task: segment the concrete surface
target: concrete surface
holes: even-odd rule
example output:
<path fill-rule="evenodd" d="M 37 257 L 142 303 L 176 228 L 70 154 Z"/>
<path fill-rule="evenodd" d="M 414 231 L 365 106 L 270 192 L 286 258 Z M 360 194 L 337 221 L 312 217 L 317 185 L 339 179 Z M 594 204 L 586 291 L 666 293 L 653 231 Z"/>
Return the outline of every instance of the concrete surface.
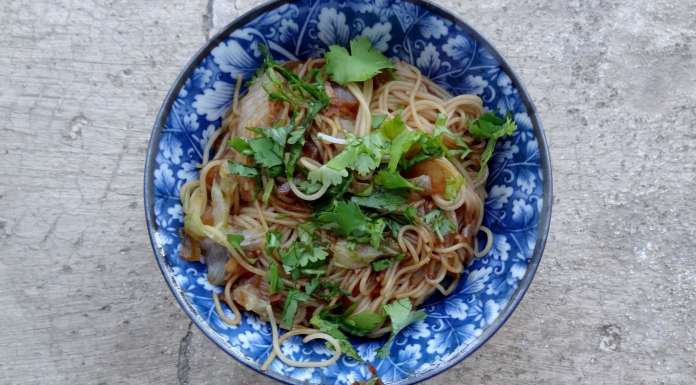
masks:
<path fill-rule="evenodd" d="M 145 232 L 141 191 L 144 154 L 155 113 L 178 71 L 212 32 L 257 2 L 214 0 L 90 0 L 2 0 L 0 8 L 0 218 L 0 384 L 273 384 L 238 364 L 207 340 L 190 322 L 174 302 L 155 265 Z M 696 8 L 692 0 L 573 0 L 489 0 L 485 2 L 440 0 L 474 25 L 504 53 L 526 84 L 542 115 L 552 152 L 556 193 L 551 234 L 539 272 L 524 301 L 503 329 L 470 359 L 426 384 L 696 384 L 696 41 Z"/>

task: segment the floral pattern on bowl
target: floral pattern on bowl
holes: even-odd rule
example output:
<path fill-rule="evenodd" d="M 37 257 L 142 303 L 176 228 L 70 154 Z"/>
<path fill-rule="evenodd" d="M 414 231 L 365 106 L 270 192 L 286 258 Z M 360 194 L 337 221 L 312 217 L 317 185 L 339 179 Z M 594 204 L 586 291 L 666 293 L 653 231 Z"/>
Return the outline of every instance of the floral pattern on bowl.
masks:
<path fill-rule="evenodd" d="M 471 93 L 480 95 L 487 109 L 503 114 L 511 112 L 519 128 L 513 137 L 499 141 L 491 165 L 484 223 L 494 232 L 494 245 L 489 254 L 473 262 L 464 273 L 456 292 L 445 298 L 434 296 L 421 308 L 428 314 L 426 319 L 409 327 L 399 335 L 388 359 L 377 359 L 376 351 L 384 341 L 360 339 L 353 340 L 360 355 L 375 367 L 386 384 L 408 384 L 420 381 L 450 367 L 471 353 L 496 331 L 514 309 L 530 282 L 540 258 L 548 228 L 551 190 L 550 169 L 543 133 L 531 103 L 507 65 L 485 40 L 469 27 L 443 11 L 425 2 L 404 0 L 302 0 L 294 2 L 275 2 L 253 11 L 232 24 L 197 55 L 178 81 L 163 107 L 151 140 L 145 178 L 145 197 L 149 229 L 158 262 L 168 283 L 182 306 L 204 333 L 235 358 L 256 370 L 272 350 L 270 326 L 252 314 L 244 313 L 242 324 L 234 328 L 221 321 L 214 309 L 211 294 L 222 289 L 208 284 L 205 265 L 179 259 L 179 231 L 183 225 L 183 215 L 178 192 L 184 183 L 196 179 L 205 143 L 221 123 L 221 118 L 230 105 L 237 75 L 249 80 L 262 62 L 259 44 L 265 44 L 277 60 L 293 60 L 321 56 L 330 44 L 346 45 L 352 38 L 362 35 L 369 37 L 375 47 L 387 55 L 415 64 L 422 72 L 454 94 Z M 333 366 L 320 369 L 289 367 L 276 359 L 266 374 L 287 383 L 338 384 L 344 385 L 371 378 L 367 366 L 344 356 Z M 299 336 L 282 345 L 282 352 L 296 360 L 324 360 L 332 355 L 322 343 L 303 344 Z M 234 317 L 226 307 L 227 317 Z"/>

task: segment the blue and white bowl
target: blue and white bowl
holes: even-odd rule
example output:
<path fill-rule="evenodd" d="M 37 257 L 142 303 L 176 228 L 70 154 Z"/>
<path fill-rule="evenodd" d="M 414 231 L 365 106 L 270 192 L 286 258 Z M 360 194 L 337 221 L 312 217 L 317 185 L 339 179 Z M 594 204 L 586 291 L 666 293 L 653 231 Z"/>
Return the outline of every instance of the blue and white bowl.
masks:
<path fill-rule="evenodd" d="M 451 367 L 475 351 L 499 329 L 519 303 L 530 284 L 541 258 L 550 220 L 552 188 L 548 150 L 537 112 L 519 80 L 501 56 L 484 38 L 457 17 L 425 1 L 407 0 L 302 0 L 298 1 L 275 1 L 254 10 L 236 20 L 198 52 L 178 78 L 160 110 L 150 141 L 145 172 L 145 204 L 148 228 L 156 259 L 167 283 L 183 309 L 208 337 L 237 360 L 257 371 L 271 350 L 271 327 L 252 314 L 244 314 L 242 324 L 233 328 L 222 322 L 214 310 L 211 294 L 222 289 L 208 284 L 205 265 L 184 261 L 179 256 L 179 231 L 184 222 L 178 191 L 184 183 L 197 179 L 204 144 L 221 123 L 221 118 L 230 105 L 236 77 L 241 74 L 248 81 L 262 62 L 258 44 L 266 44 L 277 60 L 294 60 L 320 56 L 332 44 L 346 45 L 355 36 L 365 35 L 384 53 L 416 65 L 423 73 L 454 94 L 471 93 L 481 96 L 486 108 L 504 114 L 511 111 L 519 128 L 513 137 L 499 141 L 491 165 L 484 222 L 494 233 L 495 244 L 489 254 L 468 266 L 456 291 L 446 298 L 434 296 L 422 307 L 428 318 L 403 330 L 396 340 L 390 358 L 377 359 L 375 352 L 384 342 L 358 338 L 354 342 L 360 355 L 376 368 L 381 379 L 388 384 L 412 384 L 426 379 Z M 343 356 L 336 365 L 326 368 L 312 369 L 289 367 L 276 359 L 265 375 L 287 383 L 336 384 L 346 385 L 372 377 L 366 366 Z M 331 355 L 321 342 L 306 345 L 296 336 L 282 347 L 284 353 L 296 360 L 325 360 Z"/>

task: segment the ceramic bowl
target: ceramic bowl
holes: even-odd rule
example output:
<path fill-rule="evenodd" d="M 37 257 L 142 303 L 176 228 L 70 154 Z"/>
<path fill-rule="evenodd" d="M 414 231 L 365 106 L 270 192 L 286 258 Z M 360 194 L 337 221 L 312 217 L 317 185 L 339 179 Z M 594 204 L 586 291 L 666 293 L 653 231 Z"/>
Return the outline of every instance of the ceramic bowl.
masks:
<path fill-rule="evenodd" d="M 499 141 L 491 163 L 484 222 L 494 233 L 494 245 L 490 253 L 468 266 L 455 292 L 448 297 L 434 296 L 422 306 L 428 318 L 405 329 L 396 340 L 390 356 L 382 360 L 375 353 L 383 340 L 354 339 L 358 353 L 375 367 L 386 384 L 413 384 L 448 369 L 465 358 L 488 340 L 502 325 L 517 306 L 531 282 L 541 258 L 550 220 L 552 188 L 549 156 L 539 117 L 521 82 L 491 44 L 459 18 L 429 2 L 408 0 L 301 0 L 272 2 L 255 9 L 234 21 L 199 51 L 177 79 L 162 106 L 151 136 L 145 172 L 145 205 L 148 228 L 157 263 L 179 304 L 201 330 L 221 348 L 242 363 L 257 371 L 271 350 L 271 327 L 253 314 L 245 313 L 239 327 L 231 327 L 222 322 L 214 310 L 211 294 L 222 290 L 207 283 L 205 264 L 186 262 L 179 257 L 179 231 L 184 224 L 178 190 L 185 182 L 197 179 L 204 144 L 221 123 L 221 118 L 229 107 L 237 75 L 250 79 L 262 62 L 258 44 L 265 43 L 277 60 L 294 60 L 320 56 L 332 44 L 346 45 L 353 37 L 367 35 L 375 47 L 387 55 L 416 65 L 427 76 L 454 94 L 478 94 L 488 110 L 512 114 L 519 128 L 515 136 Z M 370 378 L 369 367 L 343 356 L 334 366 L 318 369 L 288 367 L 277 359 L 264 374 L 285 383 L 339 384 L 344 385 Z M 283 352 L 296 360 L 324 360 L 332 354 L 321 342 L 305 345 L 297 336 L 282 346 Z"/>

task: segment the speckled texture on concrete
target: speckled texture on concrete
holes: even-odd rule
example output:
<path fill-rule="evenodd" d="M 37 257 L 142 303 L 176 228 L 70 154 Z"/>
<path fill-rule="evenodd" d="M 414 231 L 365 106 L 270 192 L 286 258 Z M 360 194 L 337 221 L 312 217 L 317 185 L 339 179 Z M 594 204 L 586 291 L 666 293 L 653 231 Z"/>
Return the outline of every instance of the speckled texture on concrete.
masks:
<path fill-rule="evenodd" d="M 0 5 L 0 162 L 0 384 L 273 384 L 235 362 L 205 338 L 176 306 L 154 263 L 145 232 L 141 194 L 142 169 L 149 132 L 162 99 L 182 66 L 211 33 L 259 1 L 234 0 L 95 0 L 87 2 L 64 0 L 3 0 Z M 426 384 L 696 384 L 696 26 L 696 8 L 692 0 L 623 1 L 491 0 L 484 2 L 445 0 L 437 2 L 461 15 L 499 48 L 526 84 L 542 116 L 551 148 L 556 193 L 551 233 L 544 258 L 531 289 L 514 315 L 497 335 L 469 359 Z"/>

